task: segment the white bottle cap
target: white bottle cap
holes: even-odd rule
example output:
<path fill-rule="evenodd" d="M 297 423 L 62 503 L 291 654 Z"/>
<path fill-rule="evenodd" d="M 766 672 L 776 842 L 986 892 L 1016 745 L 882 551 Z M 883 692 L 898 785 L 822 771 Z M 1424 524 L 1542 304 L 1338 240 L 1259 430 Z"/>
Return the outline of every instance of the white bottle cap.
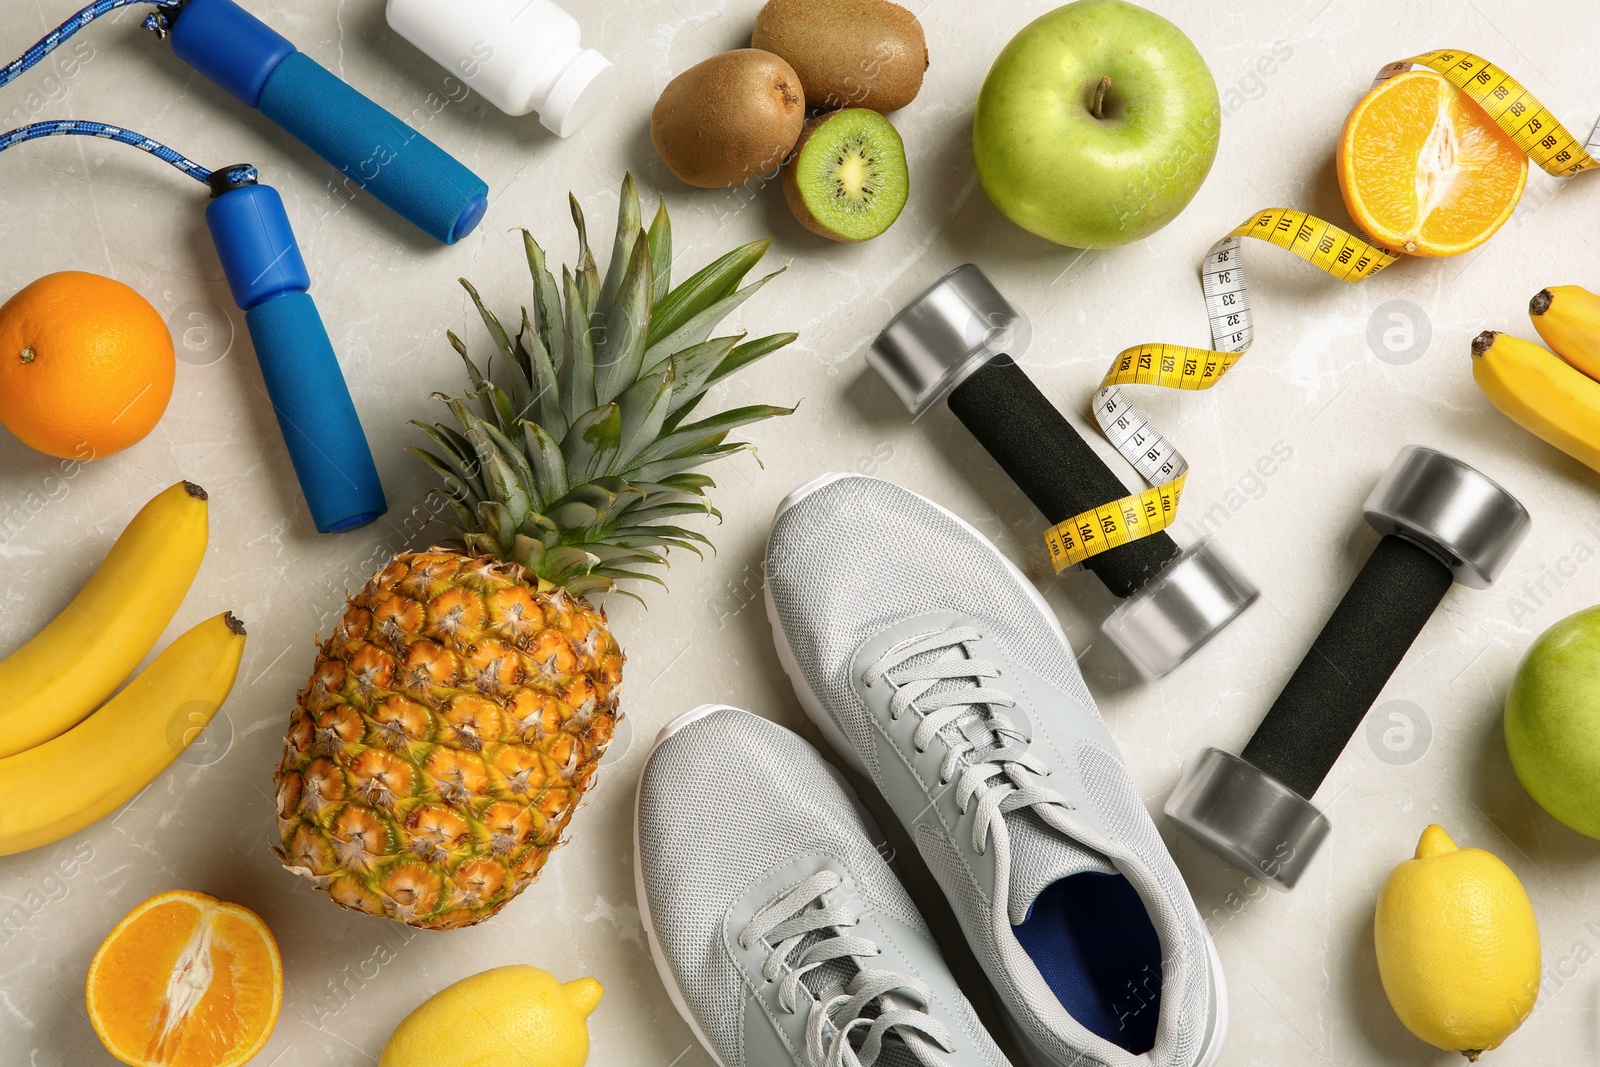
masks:
<path fill-rule="evenodd" d="M 605 98 L 614 74 L 613 64 L 597 51 L 584 48 L 566 67 L 557 78 L 539 111 L 542 125 L 564 138 L 572 133 L 593 115 Z"/>

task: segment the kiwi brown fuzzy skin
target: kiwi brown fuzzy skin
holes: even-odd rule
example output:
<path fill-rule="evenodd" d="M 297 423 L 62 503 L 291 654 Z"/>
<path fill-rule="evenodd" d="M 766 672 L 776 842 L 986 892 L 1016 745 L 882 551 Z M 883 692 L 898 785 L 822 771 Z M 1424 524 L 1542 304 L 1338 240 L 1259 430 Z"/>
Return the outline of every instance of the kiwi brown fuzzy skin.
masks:
<path fill-rule="evenodd" d="M 768 173 L 781 164 L 792 150 L 805 122 L 806 102 L 801 80 L 786 60 L 762 49 L 744 48 L 716 55 L 682 72 L 667 85 L 652 110 L 650 130 L 653 147 L 674 175 L 688 184 L 703 188 L 726 188 Z"/>
<path fill-rule="evenodd" d="M 929 61 L 924 30 L 912 11 L 886 0 L 769 0 L 757 16 L 751 46 L 781 55 L 794 68 L 806 90 L 812 107 L 836 108 L 863 107 L 887 114 L 906 105 L 919 93 Z"/>

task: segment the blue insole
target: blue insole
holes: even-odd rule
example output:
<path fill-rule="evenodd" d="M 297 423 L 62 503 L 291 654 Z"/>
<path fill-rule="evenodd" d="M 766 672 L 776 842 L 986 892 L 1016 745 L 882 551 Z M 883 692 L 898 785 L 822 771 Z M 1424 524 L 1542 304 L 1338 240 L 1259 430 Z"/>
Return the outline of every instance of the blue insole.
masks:
<path fill-rule="evenodd" d="M 1136 890 L 1124 876 L 1090 872 L 1067 877 L 1048 887 L 1035 902 L 1023 924 L 1013 927 L 1017 938 L 1067 1012 L 1089 1031 L 1137 1055 L 1153 1048 L 1158 1020 L 1163 960 L 1158 935 Z"/>

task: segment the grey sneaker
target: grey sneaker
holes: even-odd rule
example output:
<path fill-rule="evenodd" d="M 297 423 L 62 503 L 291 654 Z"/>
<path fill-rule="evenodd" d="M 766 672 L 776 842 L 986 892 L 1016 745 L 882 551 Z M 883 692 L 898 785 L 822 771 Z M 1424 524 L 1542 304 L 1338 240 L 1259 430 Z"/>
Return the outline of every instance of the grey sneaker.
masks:
<path fill-rule="evenodd" d="M 855 475 L 832 475 L 803 486 L 781 504 L 767 551 L 767 601 L 780 657 L 809 716 L 850 763 L 877 785 L 912 837 L 955 911 L 969 943 L 1008 1011 L 1015 1035 L 1032 1062 L 1057 1067 L 1208 1067 L 1218 1058 L 1226 1029 L 1226 996 L 1219 962 L 1195 907 L 1090 697 L 1057 619 L 1032 584 L 978 531 L 941 507 L 889 482 Z"/>
<path fill-rule="evenodd" d="M 639 906 L 657 970 L 677 1009 L 720 1067 L 1008 1067 L 947 969 L 922 920 L 879 852 L 857 801 L 836 771 L 798 735 L 746 711 L 709 705 L 688 713 L 663 729 L 642 773 L 637 800 L 635 872 Z"/>

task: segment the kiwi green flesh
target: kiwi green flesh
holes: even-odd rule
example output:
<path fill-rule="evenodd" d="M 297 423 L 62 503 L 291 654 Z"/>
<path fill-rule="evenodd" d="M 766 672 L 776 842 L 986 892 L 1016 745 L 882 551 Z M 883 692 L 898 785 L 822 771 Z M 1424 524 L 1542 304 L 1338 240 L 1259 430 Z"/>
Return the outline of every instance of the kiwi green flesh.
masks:
<path fill-rule="evenodd" d="M 801 199 L 817 224 L 843 240 L 858 241 L 873 238 L 888 229 L 906 204 L 909 183 L 903 142 L 891 124 L 877 112 L 865 109 L 851 109 L 830 114 L 809 134 L 795 161 L 795 179 Z"/>

